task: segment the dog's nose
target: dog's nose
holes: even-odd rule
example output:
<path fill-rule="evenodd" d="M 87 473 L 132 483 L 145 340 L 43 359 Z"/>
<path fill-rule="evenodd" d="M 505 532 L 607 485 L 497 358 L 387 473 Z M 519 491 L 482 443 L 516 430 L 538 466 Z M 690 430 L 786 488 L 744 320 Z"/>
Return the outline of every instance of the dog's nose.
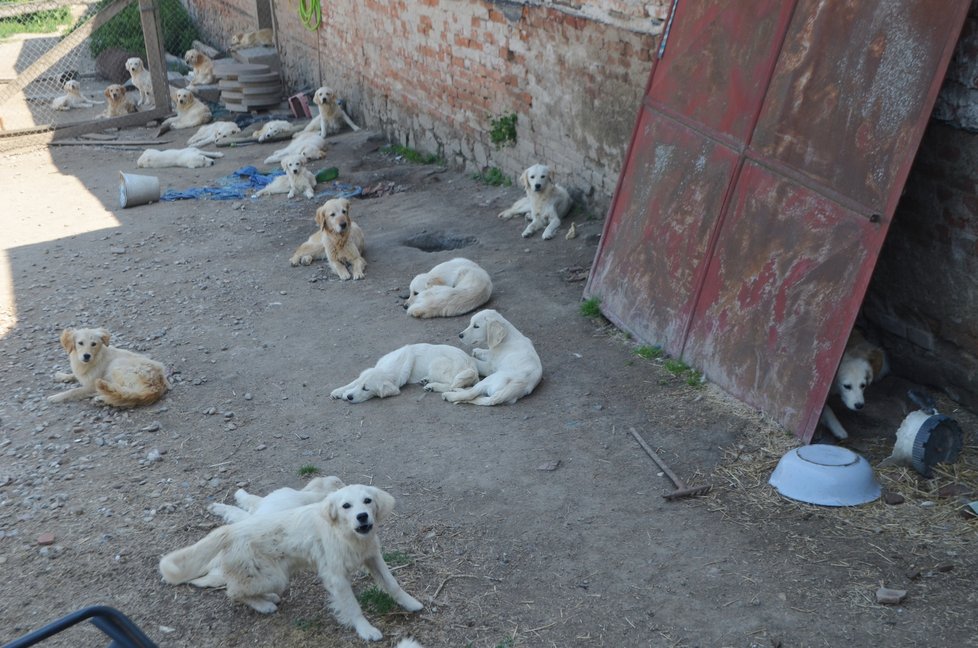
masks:
<path fill-rule="evenodd" d="M 857 410 L 859 410 L 863 408 L 864 404 L 863 402 L 858 402 L 854 404 L 854 408 Z"/>
<path fill-rule="evenodd" d="M 366 523 L 369 518 L 369 517 L 368 513 L 364 512 L 360 512 L 356 517 L 357 521 L 361 523 Z"/>
<path fill-rule="evenodd" d="M 84 361 L 88 362 L 91 358 L 91 355 L 87 353 L 84 353 L 82 357 Z"/>
<path fill-rule="evenodd" d="M 459 333 L 459 338 L 462 339 L 464 338 L 464 331 L 463 333 Z"/>
<path fill-rule="evenodd" d="M 347 224 L 345 223 L 341 223 L 340 226 L 340 230 L 344 230 L 347 228 Z"/>
<path fill-rule="evenodd" d="M 409 305 L 405 303 L 405 304 L 402 305 L 402 308 L 406 310 L 409 308 Z"/>
<path fill-rule="evenodd" d="M 351 393 L 352 394 L 348 394 L 346 397 L 347 400 L 352 401 L 353 399 L 353 394 Z"/>
<path fill-rule="evenodd" d="M 540 191 L 542 189 L 542 185 L 538 183 L 539 184 L 535 184 L 534 187 L 536 191 Z"/>

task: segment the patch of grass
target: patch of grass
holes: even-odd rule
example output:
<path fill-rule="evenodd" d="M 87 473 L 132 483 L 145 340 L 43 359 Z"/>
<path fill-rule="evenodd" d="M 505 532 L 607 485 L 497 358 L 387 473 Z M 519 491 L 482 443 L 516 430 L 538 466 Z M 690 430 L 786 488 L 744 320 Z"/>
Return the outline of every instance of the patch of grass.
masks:
<path fill-rule="evenodd" d="M 297 629 L 303 631 L 320 631 L 323 627 L 323 623 L 321 619 L 315 618 L 306 619 L 305 617 L 294 620 L 292 625 Z"/>
<path fill-rule="evenodd" d="M 683 374 L 689 370 L 689 366 L 681 360 L 677 359 L 669 359 L 665 361 L 664 366 L 666 370 L 675 375 Z"/>
<path fill-rule="evenodd" d="M 0 39 L 16 34 L 25 33 L 51 33 L 57 31 L 60 27 L 71 24 L 71 15 L 67 6 L 54 9 L 34 12 L 6 19 L 0 21 Z M 0 2 L 0 5 L 9 5 L 11 2 Z M 11 4 L 20 4 L 23 2 L 15 2 Z"/>
<path fill-rule="evenodd" d="M 512 648 L 514 642 L 512 638 L 506 638 L 496 644 L 495 648 Z"/>
<path fill-rule="evenodd" d="M 600 298 L 592 297 L 580 303 L 580 310 L 581 314 L 587 317 L 598 317 L 601 315 L 600 308 Z"/>
<path fill-rule="evenodd" d="M 675 376 L 682 379 L 688 385 L 692 387 L 699 387 L 704 384 L 702 372 L 690 367 L 682 360 L 670 358 L 665 361 L 664 368 Z"/>
<path fill-rule="evenodd" d="M 471 177 L 475 180 L 493 186 L 512 186 L 512 180 L 497 167 L 490 167 L 481 173 L 476 173 Z"/>
<path fill-rule="evenodd" d="M 447 162 L 437 154 L 426 154 L 402 145 L 394 144 L 381 148 L 382 153 L 398 156 L 412 163 L 421 164 L 432 164 L 443 165 Z"/>
<path fill-rule="evenodd" d="M 411 564 L 412 561 L 409 555 L 400 551 L 392 551 L 383 553 L 383 558 L 389 567 L 394 567 Z"/>
<path fill-rule="evenodd" d="M 311 465 L 304 465 L 299 468 L 297 472 L 299 477 L 312 477 L 320 473 L 320 469 L 316 466 L 309 464 Z"/>
<path fill-rule="evenodd" d="M 140 20 L 138 3 L 132 3 L 101 27 L 94 31 L 89 41 L 90 52 L 94 58 L 103 51 L 113 47 L 145 57 L 145 47 Z M 191 48 L 193 40 L 200 39 L 199 33 L 180 0 L 161 0 L 158 10 L 161 17 L 164 46 L 166 51 L 181 57 L 185 51 Z M 101 8 L 112 1 L 104 0 L 99 6 Z"/>
<path fill-rule="evenodd" d="M 642 345 L 635 349 L 635 354 L 644 359 L 648 360 L 661 358 L 664 353 L 661 347 L 655 346 Z"/>
<path fill-rule="evenodd" d="M 688 386 L 695 387 L 699 387 L 703 385 L 703 376 L 701 372 L 696 370 L 691 370 L 687 373 L 686 382 Z"/>
<path fill-rule="evenodd" d="M 388 594 L 375 586 L 362 592 L 358 597 L 360 603 L 365 612 L 370 612 L 381 615 L 385 615 L 392 611 L 397 605 L 395 600 Z"/>
<path fill-rule="evenodd" d="M 490 118 L 490 128 L 489 132 L 491 140 L 497 149 L 507 146 L 511 146 L 515 144 L 517 140 L 517 134 L 516 130 L 517 116 L 514 112 L 510 114 Z"/>

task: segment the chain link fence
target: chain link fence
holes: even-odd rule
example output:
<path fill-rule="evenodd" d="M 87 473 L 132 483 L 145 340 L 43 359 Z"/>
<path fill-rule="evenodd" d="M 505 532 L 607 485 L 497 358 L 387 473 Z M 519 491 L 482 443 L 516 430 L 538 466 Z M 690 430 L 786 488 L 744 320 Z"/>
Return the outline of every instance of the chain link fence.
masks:
<path fill-rule="evenodd" d="M 142 0 L 143 5 L 155 8 L 155 34 L 147 38 L 138 0 L 0 0 L 0 150 L 35 146 L 47 143 L 70 126 L 78 126 L 69 132 L 96 131 L 109 125 L 100 123 L 107 119 L 105 89 L 112 84 L 123 84 L 134 104 L 140 97 L 125 66 L 128 59 L 138 57 L 147 69 L 152 69 L 159 57 L 148 56 L 146 43 L 160 43 L 166 56 L 159 65 L 166 65 L 170 76 L 176 79 L 188 70 L 182 59 L 199 33 L 181 0 Z M 147 103 L 138 107 L 139 111 L 170 108 L 165 100 L 159 108 Z"/>

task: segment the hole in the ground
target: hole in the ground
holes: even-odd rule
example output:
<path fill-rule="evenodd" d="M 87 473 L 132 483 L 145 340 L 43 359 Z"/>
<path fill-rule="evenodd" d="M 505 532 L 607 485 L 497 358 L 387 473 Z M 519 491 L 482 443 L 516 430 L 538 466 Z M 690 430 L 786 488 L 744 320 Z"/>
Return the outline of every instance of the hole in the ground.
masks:
<path fill-rule="evenodd" d="M 422 232 L 411 237 L 403 241 L 403 245 L 416 248 L 426 252 L 432 252 L 457 249 L 469 246 L 476 242 L 475 237 L 458 236 L 444 233 L 434 233 Z"/>

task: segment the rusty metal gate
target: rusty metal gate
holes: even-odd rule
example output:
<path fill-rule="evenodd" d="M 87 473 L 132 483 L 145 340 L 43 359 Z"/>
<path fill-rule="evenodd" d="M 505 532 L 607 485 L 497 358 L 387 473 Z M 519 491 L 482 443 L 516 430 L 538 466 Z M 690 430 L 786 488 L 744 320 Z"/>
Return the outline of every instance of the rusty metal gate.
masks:
<path fill-rule="evenodd" d="M 969 0 L 794 0 L 695 0 L 678 0 L 649 82 L 585 295 L 600 298 L 602 311 L 614 324 L 686 361 L 730 393 L 767 412 L 805 441 L 811 438 L 970 4 Z"/>

